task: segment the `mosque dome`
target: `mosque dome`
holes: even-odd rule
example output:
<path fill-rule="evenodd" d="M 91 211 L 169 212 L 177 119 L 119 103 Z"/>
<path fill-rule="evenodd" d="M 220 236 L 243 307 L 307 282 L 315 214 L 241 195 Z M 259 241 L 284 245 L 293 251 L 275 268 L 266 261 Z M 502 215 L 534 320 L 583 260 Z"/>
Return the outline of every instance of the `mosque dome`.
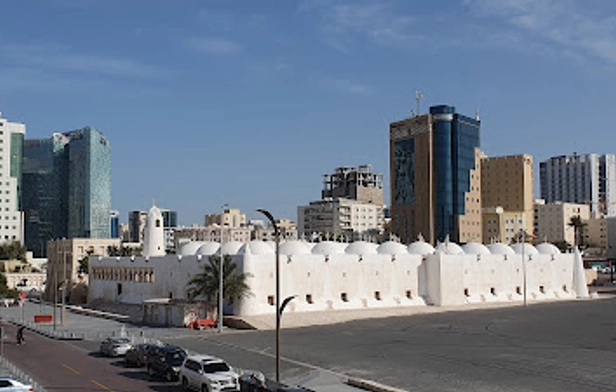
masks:
<path fill-rule="evenodd" d="M 448 255 L 462 255 L 465 253 L 463 249 L 457 244 L 452 242 L 444 242 L 437 245 L 436 250 Z"/>
<path fill-rule="evenodd" d="M 416 254 L 424 256 L 435 253 L 435 248 L 427 242 L 423 241 L 419 240 L 421 241 L 416 241 L 412 243 L 408 246 L 408 252 L 412 254 Z"/>
<path fill-rule="evenodd" d="M 205 242 L 193 253 L 199 255 L 204 255 L 208 256 L 213 255 L 219 253 L 220 249 L 220 245 L 216 242 L 208 241 L 209 242 Z"/>
<path fill-rule="evenodd" d="M 515 253 L 511 247 L 502 243 L 492 243 L 487 246 L 491 253 L 495 255 L 504 255 L 511 256 L 515 254 Z"/>
<path fill-rule="evenodd" d="M 547 243 L 542 243 L 537 245 L 536 248 L 539 254 L 544 254 L 551 255 L 560 254 L 561 252 L 559 248 L 552 244 L 545 242 Z"/>
<path fill-rule="evenodd" d="M 393 255 L 405 254 L 409 253 L 407 247 L 400 243 L 393 241 L 387 241 L 379 245 L 376 252 L 380 254 Z"/>
<path fill-rule="evenodd" d="M 275 254 L 275 249 L 273 249 L 271 245 L 263 241 L 254 240 L 244 244 L 237 252 L 239 254 L 251 254 L 256 255 Z"/>
<path fill-rule="evenodd" d="M 302 241 L 296 240 L 290 240 L 281 244 L 279 250 L 281 255 L 287 255 L 287 256 L 299 254 L 311 254 L 311 246 L 308 246 L 308 243 Z"/>
<path fill-rule="evenodd" d="M 182 245 L 178 253 L 180 255 L 184 256 L 188 256 L 195 255 L 197 251 L 202 245 L 206 244 L 206 242 L 200 241 L 192 241 Z"/>
<path fill-rule="evenodd" d="M 244 243 L 237 241 L 230 241 L 228 242 L 224 242 L 222 248 L 223 254 L 230 255 L 234 255 L 238 254 L 239 250 L 244 246 Z"/>
<path fill-rule="evenodd" d="M 490 255 L 491 253 L 489 249 L 487 247 L 480 243 L 474 242 L 470 242 L 468 243 L 463 245 L 462 248 L 465 254 L 482 255 Z"/>
<path fill-rule="evenodd" d="M 347 245 L 332 241 L 323 241 L 316 244 L 312 249 L 312 254 L 328 255 L 344 253 L 344 249 Z"/>
<path fill-rule="evenodd" d="M 376 244 L 364 241 L 357 241 L 348 245 L 345 249 L 345 253 L 350 254 L 360 255 L 375 254 L 377 253 L 377 245 Z"/>
<path fill-rule="evenodd" d="M 520 254 L 524 253 L 526 255 L 534 255 L 538 254 L 538 250 L 531 244 L 527 243 L 516 243 L 511 245 L 511 247 L 516 254 Z"/>

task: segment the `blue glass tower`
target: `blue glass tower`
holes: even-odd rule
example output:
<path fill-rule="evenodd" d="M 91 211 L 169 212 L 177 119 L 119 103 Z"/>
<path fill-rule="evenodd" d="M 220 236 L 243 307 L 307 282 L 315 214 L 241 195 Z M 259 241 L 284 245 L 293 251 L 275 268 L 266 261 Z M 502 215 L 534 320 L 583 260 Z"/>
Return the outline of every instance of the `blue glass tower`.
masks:
<path fill-rule="evenodd" d="M 471 189 L 471 172 L 477 168 L 476 154 L 480 144 L 480 121 L 457 113 L 454 106 L 440 105 L 431 107 L 428 115 L 417 116 L 413 118 L 390 124 L 390 161 L 392 196 L 392 231 L 404 242 L 413 242 L 420 234 L 430 242 L 441 241 L 448 237 L 452 240 L 460 242 L 461 218 L 467 214 L 466 198 Z M 481 225 L 479 219 L 471 224 Z M 480 211 L 473 212 L 480 217 Z"/>
<path fill-rule="evenodd" d="M 50 240 L 64 238 L 110 238 L 110 225 L 109 212 L 111 208 L 111 155 L 109 141 L 97 130 L 90 127 L 62 134 L 56 133 L 49 139 L 26 140 L 24 144 L 23 183 L 23 206 L 25 217 L 25 245 L 38 257 L 46 257 L 46 243 Z"/>

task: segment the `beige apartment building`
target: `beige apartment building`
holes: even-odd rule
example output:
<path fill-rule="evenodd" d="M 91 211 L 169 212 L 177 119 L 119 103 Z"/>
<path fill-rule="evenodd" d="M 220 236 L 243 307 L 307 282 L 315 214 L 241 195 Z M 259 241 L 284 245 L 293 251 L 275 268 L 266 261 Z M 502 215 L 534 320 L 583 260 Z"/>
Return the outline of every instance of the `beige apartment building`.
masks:
<path fill-rule="evenodd" d="M 520 241 L 521 237 L 521 230 L 524 220 L 522 212 L 510 212 L 506 211 L 501 207 L 490 207 L 483 209 L 482 220 L 483 218 L 483 237 L 486 244 L 499 242 L 506 244 L 511 244 Z M 531 230 L 526 232 L 530 234 Z"/>
<path fill-rule="evenodd" d="M 121 247 L 121 239 L 74 238 L 72 239 L 51 240 L 47 244 L 47 253 L 48 257 L 47 268 L 47 282 L 45 292 L 45 299 L 52 300 L 56 294 L 56 298 L 61 298 L 61 293 L 54 292 L 54 288 L 61 287 L 63 282 L 66 282 L 67 294 L 67 298 L 72 298 L 75 285 L 79 283 L 87 283 L 87 276 L 78 273 L 79 263 L 86 256 L 94 257 L 99 256 L 104 257 L 108 256 L 108 247 Z"/>
<path fill-rule="evenodd" d="M 537 241 L 542 242 L 546 241 L 552 243 L 564 241 L 571 245 L 577 244 L 574 227 L 570 226 L 571 218 L 578 216 L 586 223 L 590 218 L 590 205 L 560 202 L 545 204 L 538 202 L 535 206 L 535 232 L 537 236 Z"/>
<path fill-rule="evenodd" d="M 174 232 L 175 248 L 179 250 L 184 243 L 191 241 L 214 242 L 229 242 L 233 241 L 238 242 L 249 242 L 251 239 L 251 229 L 247 227 L 229 227 L 225 226 L 222 230 L 219 224 L 213 224 L 205 227 L 201 226 L 183 227 L 176 228 Z"/>
<path fill-rule="evenodd" d="M 238 228 L 246 226 L 246 215 L 242 213 L 239 209 L 232 209 L 228 208 L 223 210 L 223 212 L 219 214 L 211 214 L 205 215 L 205 226 L 219 225 L 223 225 L 229 228 Z"/>
<path fill-rule="evenodd" d="M 483 220 L 484 224 L 483 231 L 484 241 L 489 242 L 496 238 L 504 243 L 510 243 L 523 228 L 527 234 L 534 233 L 534 190 L 533 157 L 527 154 L 516 155 L 496 157 L 482 157 L 481 164 L 481 195 L 484 215 Z"/>

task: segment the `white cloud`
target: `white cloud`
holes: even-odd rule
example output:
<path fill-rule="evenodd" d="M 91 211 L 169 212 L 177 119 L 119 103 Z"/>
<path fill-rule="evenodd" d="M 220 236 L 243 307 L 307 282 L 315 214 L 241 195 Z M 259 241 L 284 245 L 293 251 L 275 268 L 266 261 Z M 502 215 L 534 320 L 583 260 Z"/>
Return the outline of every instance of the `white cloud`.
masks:
<path fill-rule="evenodd" d="M 19 45 L 9 44 L 3 46 L 3 55 L 6 61 L 10 62 L 12 67 L 37 68 L 43 70 L 49 69 L 110 76 L 123 77 L 132 77 L 145 78 L 161 76 L 167 72 L 154 66 L 143 64 L 124 58 L 72 52 L 63 46 L 54 44 L 42 45 Z"/>
<path fill-rule="evenodd" d="M 191 38 L 187 40 L 187 44 L 191 49 L 202 53 L 227 55 L 236 54 L 242 51 L 241 46 L 233 41 L 222 38 L 206 37 L 200 37 L 198 38 Z"/>
<path fill-rule="evenodd" d="M 413 17 L 406 15 L 400 15 L 394 11 L 388 3 L 381 1 L 360 1 L 337 2 L 322 0 L 313 0 L 300 3 L 299 12 L 316 12 L 320 19 L 320 32 L 323 41 L 330 46 L 342 51 L 347 51 L 356 40 L 368 40 L 381 44 L 404 42 L 416 38 L 411 32 L 410 28 L 416 22 Z"/>
<path fill-rule="evenodd" d="M 586 0 L 504 0 L 500 1 L 486 0 L 466 0 L 465 5 L 479 17 L 496 18 L 503 21 L 512 28 L 524 33 L 527 41 L 540 40 L 552 46 L 558 47 L 563 54 L 580 58 L 596 57 L 616 66 L 616 20 L 614 16 L 614 5 L 607 2 L 600 3 L 604 7 L 613 8 L 609 9 L 592 6 L 598 3 L 589 4 Z"/>

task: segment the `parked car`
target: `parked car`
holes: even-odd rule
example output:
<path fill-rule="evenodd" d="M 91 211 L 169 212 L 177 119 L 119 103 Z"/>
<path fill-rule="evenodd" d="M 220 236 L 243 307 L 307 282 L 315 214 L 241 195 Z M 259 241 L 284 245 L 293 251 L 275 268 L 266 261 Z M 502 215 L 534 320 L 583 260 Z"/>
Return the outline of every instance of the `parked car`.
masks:
<path fill-rule="evenodd" d="M 34 390 L 32 385 L 21 382 L 10 377 L 0 377 L 0 391 L 5 392 L 31 392 Z"/>
<path fill-rule="evenodd" d="M 179 371 L 179 376 L 184 390 L 193 389 L 199 391 L 215 392 L 224 391 L 240 391 L 239 374 L 232 369 L 225 361 L 219 358 L 207 355 L 191 355 L 186 358 Z"/>
<path fill-rule="evenodd" d="M 131 342 L 129 338 L 121 337 L 110 337 L 103 341 L 100 346 L 100 351 L 101 353 L 110 357 L 124 356 L 127 352 L 132 346 Z"/>
<path fill-rule="evenodd" d="M 146 365 L 148 361 L 148 357 L 152 354 L 152 352 L 160 346 L 154 344 L 148 343 L 143 343 L 132 346 L 126 353 L 125 356 L 125 362 L 127 366 L 133 366 L 142 367 Z"/>
<path fill-rule="evenodd" d="M 178 373 L 182 364 L 187 356 L 186 350 L 178 346 L 168 345 L 166 346 L 158 347 L 152 351 L 150 355 L 148 356 L 147 369 L 148 374 L 152 377 L 157 376 L 165 377 L 168 381 L 178 380 Z"/>

